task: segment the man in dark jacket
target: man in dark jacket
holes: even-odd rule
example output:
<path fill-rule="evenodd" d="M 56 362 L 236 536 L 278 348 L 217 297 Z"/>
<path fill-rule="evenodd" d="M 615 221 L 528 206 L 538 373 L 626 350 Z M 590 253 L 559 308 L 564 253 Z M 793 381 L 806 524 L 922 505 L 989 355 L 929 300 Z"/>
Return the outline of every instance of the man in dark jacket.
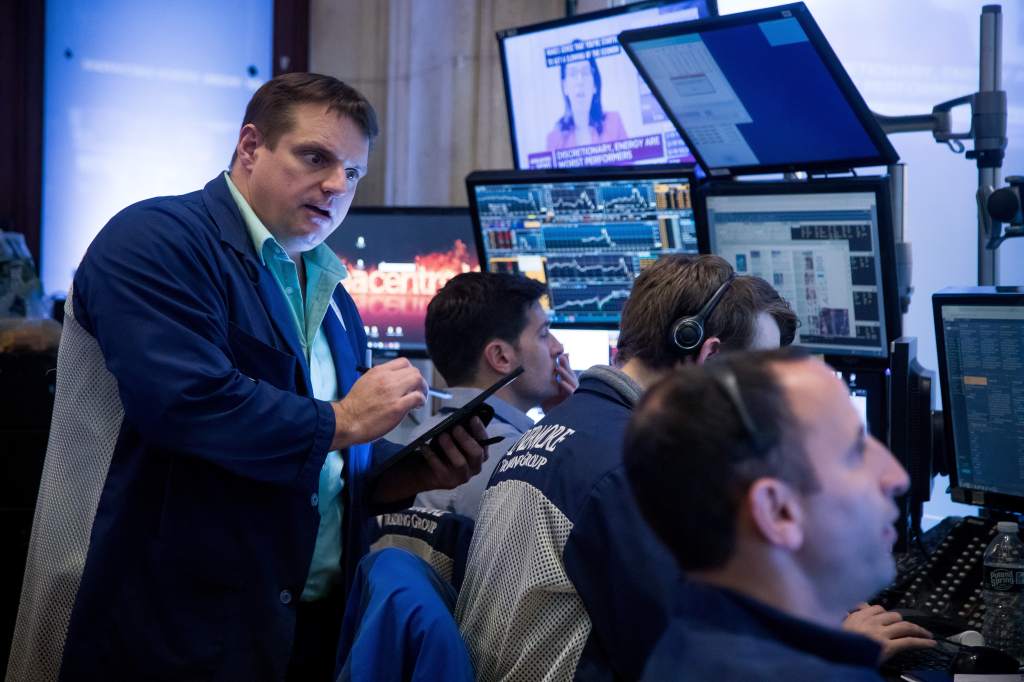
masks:
<path fill-rule="evenodd" d="M 839 629 L 849 607 L 875 593 L 895 576 L 892 549 L 898 512 L 894 499 L 908 486 L 908 475 L 885 447 L 867 433 L 842 383 L 825 363 L 802 354 L 779 352 L 739 354 L 702 368 L 686 367 L 651 389 L 635 411 L 624 446 L 627 473 L 642 513 L 691 579 L 678 590 L 669 627 L 651 657 L 643 678 L 660 681 L 692 679 L 826 680 L 880 680 L 877 670 L 881 650 L 877 642 Z M 918 626 L 897 620 L 888 623 L 889 636 L 928 646 Z"/>
<path fill-rule="evenodd" d="M 373 463 L 397 450 L 374 442 L 425 400 L 425 381 L 405 359 L 364 371 L 365 335 L 357 310 L 342 286 L 345 270 L 323 241 L 345 218 L 377 131 L 375 112 L 362 95 L 334 78 L 312 74 L 286 74 L 263 85 L 249 102 L 230 169 L 196 193 L 141 202 L 117 214 L 93 241 L 73 281 L 60 353 L 55 411 L 9 674 L 22 679 L 134 679 L 329 680 L 346 589 L 366 545 L 366 517 L 375 507 L 407 506 L 417 491 L 456 486 L 478 470 L 485 453 L 475 440 L 487 437 L 479 422 L 441 437 L 442 453 L 395 466 L 380 480 L 368 479 Z"/>

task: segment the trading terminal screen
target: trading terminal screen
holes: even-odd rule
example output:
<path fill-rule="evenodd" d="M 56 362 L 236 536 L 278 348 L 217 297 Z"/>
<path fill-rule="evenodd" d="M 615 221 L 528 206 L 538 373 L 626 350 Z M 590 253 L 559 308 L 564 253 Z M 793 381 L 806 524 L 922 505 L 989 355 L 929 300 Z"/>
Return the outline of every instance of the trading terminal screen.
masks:
<path fill-rule="evenodd" d="M 795 343 L 822 354 L 886 357 L 887 347 L 883 266 L 880 248 L 879 207 L 875 191 L 786 193 L 783 188 L 772 194 L 734 194 L 710 195 L 705 199 L 710 251 L 728 260 L 739 274 L 752 274 L 768 281 L 792 305 L 800 321 Z"/>
<path fill-rule="evenodd" d="M 710 177 L 781 170 L 844 168 L 894 163 L 898 156 L 806 8 L 800 3 L 766 10 L 740 13 L 719 18 L 623 32 L 619 39 Z"/>
<path fill-rule="evenodd" d="M 468 212 L 463 208 L 353 208 L 339 228 L 325 242 L 341 259 L 347 270 L 347 277 L 341 282 L 353 297 L 364 323 L 368 347 L 378 351 L 419 356 L 426 354 L 424 323 L 428 303 L 446 282 L 459 273 L 480 270 L 472 224 Z"/>
<path fill-rule="evenodd" d="M 687 175 L 647 177 L 638 174 L 627 179 L 598 176 L 575 175 L 533 182 L 512 182 L 508 175 L 495 181 L 476 181 L 472 175 L 467 181 L 485 269 L 490 271 L 520 273 L 546 283 L 550 295 L 545 302 L 553 325 L 617 326 L 623 304 L 638 273 L 664 253 L 698 253 L 690 180 Z"/>
<path fill-rule="evenodd" d="M 948 304 L 941 307 L 942 356 L 939 361 L 945 363 L 945 392 L 952 431 L 958 487 L 1024 498 L 1024 303 L 1011 307 L 988 305 L 968 305 Z"/>

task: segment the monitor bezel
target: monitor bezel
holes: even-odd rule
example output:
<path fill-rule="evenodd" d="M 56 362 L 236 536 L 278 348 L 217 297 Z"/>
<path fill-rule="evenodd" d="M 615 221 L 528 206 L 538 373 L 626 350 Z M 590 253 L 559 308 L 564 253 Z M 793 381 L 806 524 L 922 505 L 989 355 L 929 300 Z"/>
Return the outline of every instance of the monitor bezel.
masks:
<path fill-rule="evenodd" d="M 346 217 L 332 235 L 345 231 L 345 221 L 351 216 L 417 216 L 470 218 L 471 231 L 475 232 L 468 207 L 464 206 L 351 206 L 347 213 Z M 394 349 L 388 348 L 374 348 L 368 347 L 376 357 L 384 357 L 388 358 L 403 357 L 414 359 L 429 359 L 425 341 L 421 346 Z M 479 247 L 479 242 L 474 233 L 472 241 L 467 241 L 467 245 L 475 250 L 478 264 L 482 268 Z M 323 242 L 336 253 L 330 243 L 330 236 Z M 359 317 L 362 321 L 362 312 Z M 371 341 L 368 337 L 367 342 Z"/>
<path fill-rule="evenodd" d="M 894 165 L 900 157 L 803 2 L 799 2 L 775 7 L 649 28 L 628 30 L 620 34 L 619 41 L 667 115 L 708 177 L 718 179 L 746 175 L 785 172 L 808 172 L 845 171 L 858 167 Z M 697 33 L 748 23 L 756 23 L 784 18 L 795 18 L 800 24 L 813 47 L 868 136 L 877 148 L 879 154 L 872 156 L 810 162 L 766 164 L 732 167 L 712 167 L 708 165 L 651 79 L 649 73 L 637 58 L 633 43 Z"/>
<path fill-rule="evenodd" d="M 902 318 L 899 303 L 895 256 L 895 240 L 889 180 L 887 176 L 814 178 L 805 181 L 761 180 L 732 181 L 722 180 L 705 182 L 698 189 L 694 203 L 699 205 L 697 228 L 698 245 L 701 253 L 712 253 L 707 204 L 710 197 L 725 196 L 854 193 L 875 193 L 878 222 L 878 247 L 882 280 L 880 288 L 883 300 L 885 330 L 885 347 L 881 355 L 851 354 L 832 354 L 817 348 L 809 348 L 812 352 L 822 355 L 837 368 L 876 367 L 888 367 L 889 344 L 902 336 Z"/>
<path fill-rule="evenodd" d="M 975 489 L 961 485 L 957 461 L 949 387 L 949 369 L 946 360 L 946 346 L 942 323 L 942 307 L 960 305 L 1007 307 L 1009 303 L 1024 306 L 1024 287 L 956 287 L 943 289 L 933 294 L 932 304 L 943 416 L 943 431 L 947 464 L 949 470 L 951 499 L 956 502 L 993 509 L 1020 513 L 1024 512 L 1024 497 Z"/>
<path fill-rule="evenodd" d="M 491 170 L 475 171 L 469 174 L 465 180 L 470 212 L 481 270 L 489 271 L 476 199 L 475 188 L 482 185 L 493 184 L 507 185 L 568 182 L 575 183 L 597 181 L 635 181 L 686 178 L 690 185 L 691 206 L 698 242 L 698 253 L 706 253 L 700 250 L 700 223 L 697 193 L 697 183 L 693 166 L 686 164 L 657 164 L 651 165 L 620 167 L 588 167 L 584 169 Z M 555 327 L 582 329 L 618 329 L 619 323 L 569 322 L 551 321 Z"/>
<path fill-rule="evenodd" d="M 512 98 L 509 81 L 508 58 L 504 39 L 531 33 L 539 32 L 649 9 L 661 6 L 676 4 L 679 0 L 641 0 L 633 3 L 587 13 L 573 15 L 520 27 L 503 29 L 496 32 L 496 36 L 501 64 L 506 110 L 512 149 L 513 164 L 516 169 L 526 170 L 518 157 L 518 147 Z M 718 16 L 717 0 L 705 0 L 710 18 Z M 659 164 L 645 164 L 646 168 Z M 674 121 L 670 118 L 674 126 L 678 128 Z"/>

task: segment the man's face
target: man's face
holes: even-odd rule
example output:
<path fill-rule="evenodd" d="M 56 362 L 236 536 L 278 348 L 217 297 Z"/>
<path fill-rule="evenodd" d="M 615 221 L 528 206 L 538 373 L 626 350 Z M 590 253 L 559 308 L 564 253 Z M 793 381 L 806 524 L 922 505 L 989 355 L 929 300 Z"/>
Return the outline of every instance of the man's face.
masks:
<path fill-rule="evenodd" d="M 803 436 L 804 447 L 818 482 L 817 490 L 803 497 L 804 541 L 796 556 L 823 604 L 836 609 L 847 609 L 869 597 L 891 581 L 895 572 L 891 549 L 896 536 L 894 525 L 898 513 L 894 498 L 906 490 L 909 480 L 907 474 L 885 446 L 867 434 L 845 386 L 825 364 L 815 360 L 786 364 L 780 379 Z"/>
<path fill-rule="evenodd" d="M 550 331 L 548 318 L 540 304 L 535 301 L 527 310 L 527 325 L 518 337 L 515 349 L 519 361 L 525 369 L 524 373 L 508 387 L 520 398 L 522 403 L 536 406 L 558 394 L 558 385 L 555 379 L 555 359 L 564 352 L 564 348 Z"/>
<path fill-rule="evenodd" d="M 272 234 L 291 256 L 314 248 L 330 235 L 345 217 L 354 197 L 357 182 L 366 173 L 370 141 L 349 117 L 336 115 L 321 104 L 304 103 L 292 106 L 293 127 L 278 139 L 273 150 L 262 143 L 254 149 L 246 195 L 253 210 Z"/>

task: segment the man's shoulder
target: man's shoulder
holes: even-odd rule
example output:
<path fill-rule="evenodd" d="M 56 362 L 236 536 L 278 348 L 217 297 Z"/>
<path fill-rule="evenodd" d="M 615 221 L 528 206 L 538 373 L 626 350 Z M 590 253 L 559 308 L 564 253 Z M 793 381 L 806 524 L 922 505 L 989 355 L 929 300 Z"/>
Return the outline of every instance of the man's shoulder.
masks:
<path fill-rule="evenodd" d="M 129 252 L 132 244 L 149 248 L 162 244 L 180 247 L 195 241 L 205 242 L 216 238 L 217 226 L 202 202 L 202 190 L 183 195 L 154 197 L 137 202 L 123 209 L 113 216 L 98 234 L 90 250 L 113 249 L 120 253 Z"/>
<path fill-rule="evenodd" d="M 516 480 L 536 488 L 544 497 L 570 517 L 599 482 L 622 464 L 621 443 L 631 410 L 628 406 L 585 391 L 580 391 L 512 442 L 506 453 L 497 464 L 491 480 L 491 487 Z"/>
<path fill-rule="evenodd" d="M 155 197 L 138 202 L 119 211 L 97 234 L 87 249 L 74 278 L 76 300 L 88 300 L 96 296 L 97 287 L 108 287 L 112 275 L 123 273 L 132 277 L 141 276 L 140 283 L 151 275 L 170 286 L 172 280 L 180 280 L 186 286 L 196 286 L 195 278 L 222 270 L 219 227 L 208 210 L 201 190 L 184 195 Z"/>
<path fill-rule="evenodd" d="M 633 408 L 612 386 L 602 379 L 584 375 L 576 392 L 546 415 L 540 423 L 550 420 L 559 420 L 573 423 L 583 427 L 594 426 L 585 430 L 597 438 L 601 437 L 601 425 L 609 421 L 628 421 Z"/>
<path fill-rule="evenodd" d="M 632 412 L 632 406 L 626 402 L 608 385 L 591 379 L 583 381 L 576 393 L 549 413 L 524 435 L 519 444 L 534 447 L 541 443 L 548 452 L 559 446 L 568 451 L 584 450 L 589 456 L 585 468 L 602 470 L 616 466 L 621 462 L 621 441 Z M 551 437 L 534 440 L 526 437 L 532 433 L 557 431 L 558 425 L 572 431 L 571 437 L 557 438 L 557 443 Z M 567 465 L 571 462 L 566 458 L 563 463 Z"/>
<path fill-rule="evenodd" d="M 143 200 L 124 208 L 111 219 L 111 224 L 130 222 L 143 225 L 179 225 L 183 228 L 214 227 L 212 218 L 204 207 L 202 199 L 202 189 L 182 195 L 172 195 L 155 197 Z"/>

